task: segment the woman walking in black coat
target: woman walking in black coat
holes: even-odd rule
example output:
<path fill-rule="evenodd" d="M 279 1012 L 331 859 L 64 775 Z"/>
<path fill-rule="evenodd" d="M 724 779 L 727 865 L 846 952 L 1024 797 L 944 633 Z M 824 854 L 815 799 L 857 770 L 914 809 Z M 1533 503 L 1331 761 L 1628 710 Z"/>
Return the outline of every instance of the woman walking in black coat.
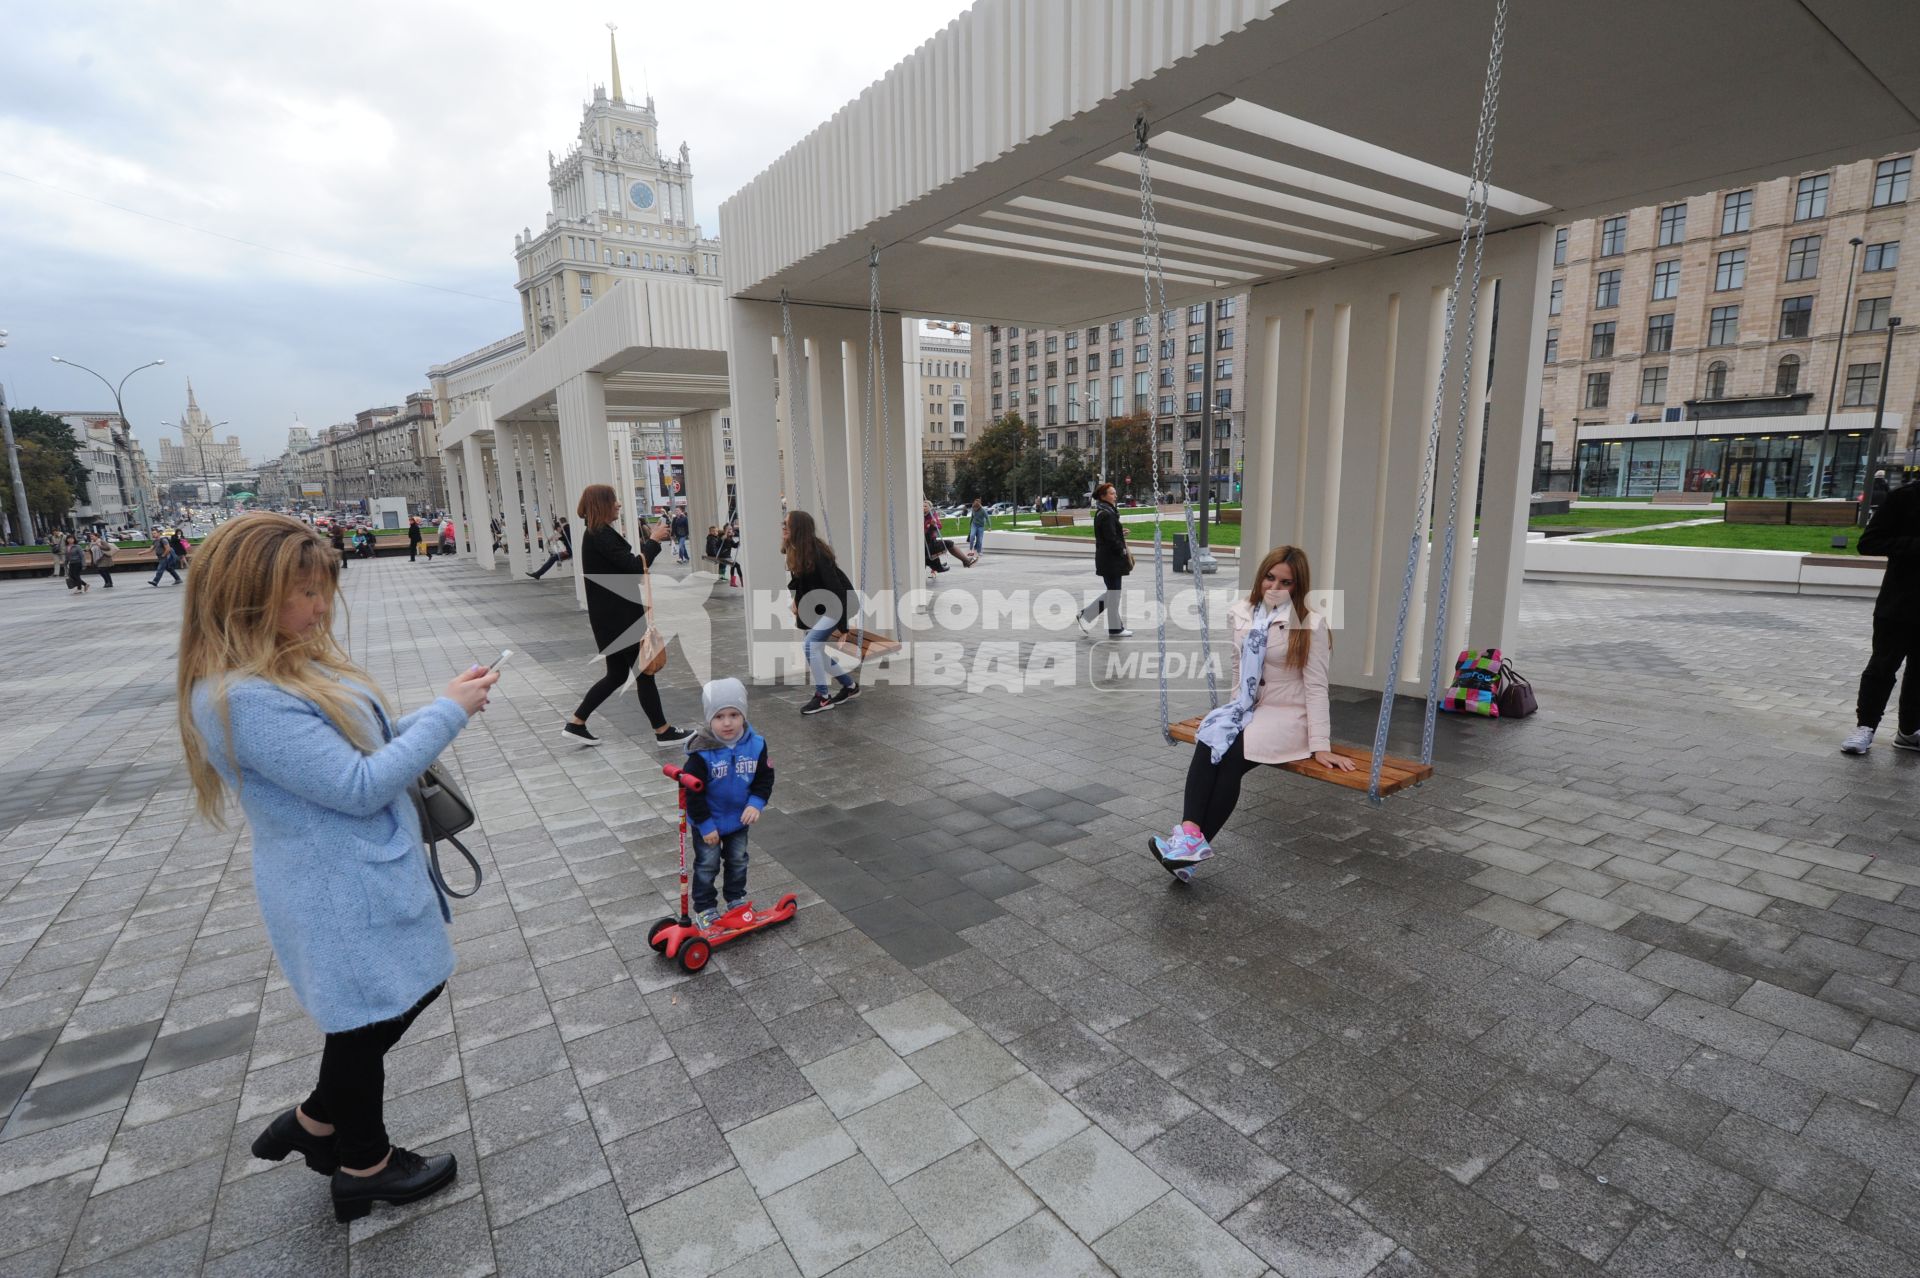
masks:
<path fill-rule="evenodd" d="M 606 663 L 606 673 L 589 689 L 562 731 L 579 745 L 593 746 L 601 743 L 586 727 L 586 720 L 606 699 L 621 688 L 632 673 L 640 703 L 653 729 L 655 744 L 663 746 L 684 742 L 691 734 L 668 723 L 654 676 L 635 669 L 647 627 L 642 580 L 671 530 L 664 524 L 652 529 L 638 556 L 616 526 L 621 505 L 611 485 L 596 484 L 585 487 L 576 510 L 585 530 L 579 548 L 591 629 Z"/>
<path fill-rule="evenodd" d="M 1108 638 L 1131 637 L 1132 631 L 1124 627 L 1121 611 L 1121 587 L 1124 577 L 1133 570 L 1133 558 L 1127 546 L 1115 500 L 1117 491 L 1111 482 L 1104 482 L 1095 488 L 1094 530 L 1096 574 L 1101 578 L 1105 590 L 1079 615 L 1082 632 L 1088 632 L 1092 621 L 1104 611 L 1107 616 Z"/>

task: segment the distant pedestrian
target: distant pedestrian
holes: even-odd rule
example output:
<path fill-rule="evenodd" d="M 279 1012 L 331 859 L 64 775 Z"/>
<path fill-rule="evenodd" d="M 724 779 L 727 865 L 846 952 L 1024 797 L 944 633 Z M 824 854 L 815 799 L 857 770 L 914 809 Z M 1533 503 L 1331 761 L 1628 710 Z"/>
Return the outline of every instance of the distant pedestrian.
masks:
<path fill-rule="evenodd" d="M 98 573 L 105 588 L 111 589 L 113 585 L 112 575 L 115 547 L 113 540 L 106 536 L 96 535 L 93 539 L 93 566 Z"/>
<path fill-rule="evenodd" d="M 424 540 L 418 516 L 409 519 L 407 534 L 409 548 L 409 562 L 416 562 Z M 431 550 L 427 557 L 431 562 Z"/>
<path fill-rule="evenodd" d="M 675 509 L 670 521 L 671 533 L 675 544 L 677 561 L 681 563 L 690 563 L 690 557 L 688 545 L 689 523 L 684 508 Z"/>
<path fill-rule="evenodd" d="M 1903 664 L 1894 747 L 1920 751 L 1920 484 L 1909 483 L 1887 494 L 1858 540 L 1858 552 L 1863 555 L 1885 555 L 1887 562 L 1873 614 L 1871 655 L 1859 682 L 1855 730 L 1842 742 L 1842 752 L 1860 756 L 1868 753 Z"/>
<path fill-rule="evenodd" d="M 347 569 L 349 558 L 345 530 L 337 519 L 331 525 L 329 538 L 331 546 L 338 555 L 340 567 L 343 572 Z"/>
<path fill-rule="evenodd" d="M 237 797 L 251 835 L 251 876 L 272 950 L 292 992 L 324 1037 L 314 1091 L 266 1125 L 250 1146 L 255 1158 L 277 1161 L 298 1153 L 312 1170 L 329 1175 L 335 1218 L 343 1223 L 367 1215 L 376 1203 L 409 1203 L 443 1190 L 458 1173 L 453 1154 L 424 1157 L 391 1142 L 383 1120 L 384 1056 L 442 991 L 455 966 L 448 903 L 427 867 L 411 785 L 480 710 L 499 675 L 474 666 L 454 678 L 437 701 L 397 718 L 377 684 L 337 645 L 329 621 L 338 583 L 327 545 L 292 517 L 262 514 L 224 523 L 211 534 L 189 584 L 178 663 L 179 729 L 201 819 L 223 825 L 229 796 Z"/>
<path fill-rule="evenodd" d="M 82 576 L 86 563 L 87 555 L 86 548 L 79 543 L 74 535 L 68 533 L 63 540 L 62 555 L 65 568 L 67 586 L 70 591 L 77 590 L 84 595 L 90 588 Z"/>
<path fill-rule="evenodd" d="M 171 574 L 174 584 L 181 584 L 181 578 L 177 570 L 179 566 L 179 559 L 170 536 L 163 531 L 156 531 L 152 546 L 155 556 L 155 570 L 149 584 L 158 587 L 163 574 Z"/>
<path fill-rule="evenodd" d="M 1126 544 L 1124 533 L 1115 502 L 1117 494 L 1113 483 L 1103 481 L 1094 491 L 1095 503 L 1093 519 L 1095 550 L 1095 571 L 1102 581 L 1105 590 L 1079 615 L 1082 632 L 1087 632 L 1094 619 L 1106 612 L 1108 638 L 1128 638 L 1132 632 L 1125 627 L 1121 611 L 1122 581 L 1133 570 L 1133 557 Z"/>
<path fill-rule="evenodd" d="M 981 499 L 976 498 L 972 503 L 969 513 L 968 547 L 977 555 L 984 552 L 984 535 L 988 526 L 988 517 Z"/>
<path fill-rule="evenodd" d="M 502 520 L 497 516 L 490 519 L 490 528 L 492 539 L 492 551 L 503 553 L 507 550 L 504 536 L 504 525 Z"/>
<path fill-rule="evenodd" d="M 538 570 L 525 574 L 537 581 L 558 564 L 569 561 L 573 556 L 569 529 L 564 519 L 559 522 L 554 535 L 547 544 L 548 558 Z"/>
<path fill-rule="evenodd" d="M 437 552 L 443 556 L 449 556 L 455 553 L 456 545 L 456 534 L 453 522 L 449 517 L 439 526 Z"/>

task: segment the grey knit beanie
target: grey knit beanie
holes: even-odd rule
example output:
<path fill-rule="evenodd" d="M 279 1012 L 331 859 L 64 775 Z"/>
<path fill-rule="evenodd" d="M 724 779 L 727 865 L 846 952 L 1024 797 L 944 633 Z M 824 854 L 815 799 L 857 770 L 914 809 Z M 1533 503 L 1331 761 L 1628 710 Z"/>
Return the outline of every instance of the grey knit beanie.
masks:
<path fill-rule="evenodd" d="M 743 717 L 747 717 L 747 689 L 739 679 L 728 677 L 710 681 L 704 685 L 702 697 L 703 714 L 710 730 L 713 719 L 720 710 L 728 708 L 737 709 Z"/>

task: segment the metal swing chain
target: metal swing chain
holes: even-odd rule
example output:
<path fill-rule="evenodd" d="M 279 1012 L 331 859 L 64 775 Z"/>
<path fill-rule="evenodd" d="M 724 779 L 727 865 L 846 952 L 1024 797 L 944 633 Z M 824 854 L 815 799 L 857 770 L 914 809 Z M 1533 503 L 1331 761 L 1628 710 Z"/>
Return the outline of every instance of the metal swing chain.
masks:
<path fill-rule="evenodd" d="M 798 454 L 801 450 L 800 441 L 805 440 L 804 449 L 814 483 L 821 526 L 830 545 L 833 537 L 823 472 L 812 435 L 806 381 L 805 358 L 795 337 L 790 314 L 788 293 L 783 289 L 779 297 L 784 344 L 781 363 L 782 374 L 788 386 L 788 400 L 791 409 L 789 427 Z"/>
<path fill-rule="evenodd" d="M 1490 107 L 1496 101 L 1508 0 L 1497 0 L 1487 75 L 1476 132 L 1472 170 L 1464 202 L 1464 211 L 1452 285 L 1447 297 L 1440 364 L 1424 454 L 1418 513 L 1410 536 L 1393 640 L 1374 737 L 1368 791 L 1370 801 L 1381 802 L 1380 786 L 1393 707 L 1399 683 L 1412 590 L 1423 546 L 1432 533 L 1429 500 L 1435 484 L 1445 388 L 1448 382 L 1458 298 L 1465 274 L 1468 245 L 1478 223 L 1483 243 L 1485 212 L 1479 196 L 1490 168 L 1493 121 Z M 1423 734 L 1423 762 L 1430 762 L 1431 737 Z M 1475 293 L 1477 297 L 1479 260 L 1476 255 Z"/>
<path fill-rule="evenodd" d="M 869 366 L 877 380 L 883 459 L 883 484 L 886 494 L 886 512 L 885 519 L 889 589 L 892 596 L 891 607 L 897 609 L 899 603 L 895 529 L 895 492 L 892 465 L 892 443 L 886 363 L 885 326 L 880 307 L 879 288 L 879 252 L 876 245 L 870 252 L 869 328 Z"/>
<path fill-rule="evenodd" d="M 1154 535 L 1154 587 L 1157 607 L 1156 632 L 1158 658 L 1158 707 L 1161 735 L 1168 744 L 1174 744 L 1170 720 L 1166 671 L 1166 613 L 1161 524 L 1158 518 L 1159 491 L 1158 408 L 1159 345 L 1157 332 L 1150 359 L 1149 447 Z M 1148 158 L 1148 125 L 1143 114 L 1137 117 L 1135 126 L 1141 205 L 1143 273 L 1143 313 L 1161 319 L 1164 311 L 1164 277 Z M 1162 306 L 1155 308 L 1154 288 L 1158 281 Z M 1156 321 L 1155 328 L 1165 327 Z"/>
<path fill-rule="evenodd" d="M 877 261 L 877 249 L 870 250 L 870 302 L 867 370 L 863 385 L 861 491 L 860 497 L 861 521 L 858 555 L 858 578 L 857 589 L 863 610 L 867 607 L 867 559 L 871 504 L 869 500 L 872 450 L 874 377 L 872 351 L 875 334 L 872 307 L 872 294 L 877 285 L 874 279 Z"/>
<path fill-rule="evenodd" d="M 1448 512 L 1437 593 L 1436 617 L 1427 696 L 1424 711 L 1421 762 L 1430 764 L 1432 760 L 1442 666 L 1446 658 L 1445 645 L 1458 528 L 1462 462 L 1472 384 L 1476 374 L 1474 359 L 1490 192 L 1489 188 L 1494 148 L 1507 0 L 1498 0 L 1481 112 L 1481 129 L 1486 141 L 1476 174 L 1478 189 L 1470 187 L 1470 195 L 1478 197 L 1478 222 L 1464 346 L 1452 457 Z"/>

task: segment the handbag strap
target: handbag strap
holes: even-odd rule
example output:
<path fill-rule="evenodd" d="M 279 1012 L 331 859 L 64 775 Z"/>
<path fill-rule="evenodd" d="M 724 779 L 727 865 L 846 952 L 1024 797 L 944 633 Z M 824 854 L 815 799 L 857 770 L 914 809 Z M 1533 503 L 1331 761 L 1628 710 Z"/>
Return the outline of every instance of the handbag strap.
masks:
<path fill-rule="evenodd" d="M 445 895 L 459 899 L 469 898 L 477 893 L 484 881 L 482 869 L 476 858 L 456 835 L 435 832 L 428 835 L 429 867 L 435 886 Z M 473 886 L 465 892 L 457 891 L 450 886 L 445 878 L 440 862 L 439 845 L 441 841 L 450 843 L 468 863 L 473 873 Z"/>

